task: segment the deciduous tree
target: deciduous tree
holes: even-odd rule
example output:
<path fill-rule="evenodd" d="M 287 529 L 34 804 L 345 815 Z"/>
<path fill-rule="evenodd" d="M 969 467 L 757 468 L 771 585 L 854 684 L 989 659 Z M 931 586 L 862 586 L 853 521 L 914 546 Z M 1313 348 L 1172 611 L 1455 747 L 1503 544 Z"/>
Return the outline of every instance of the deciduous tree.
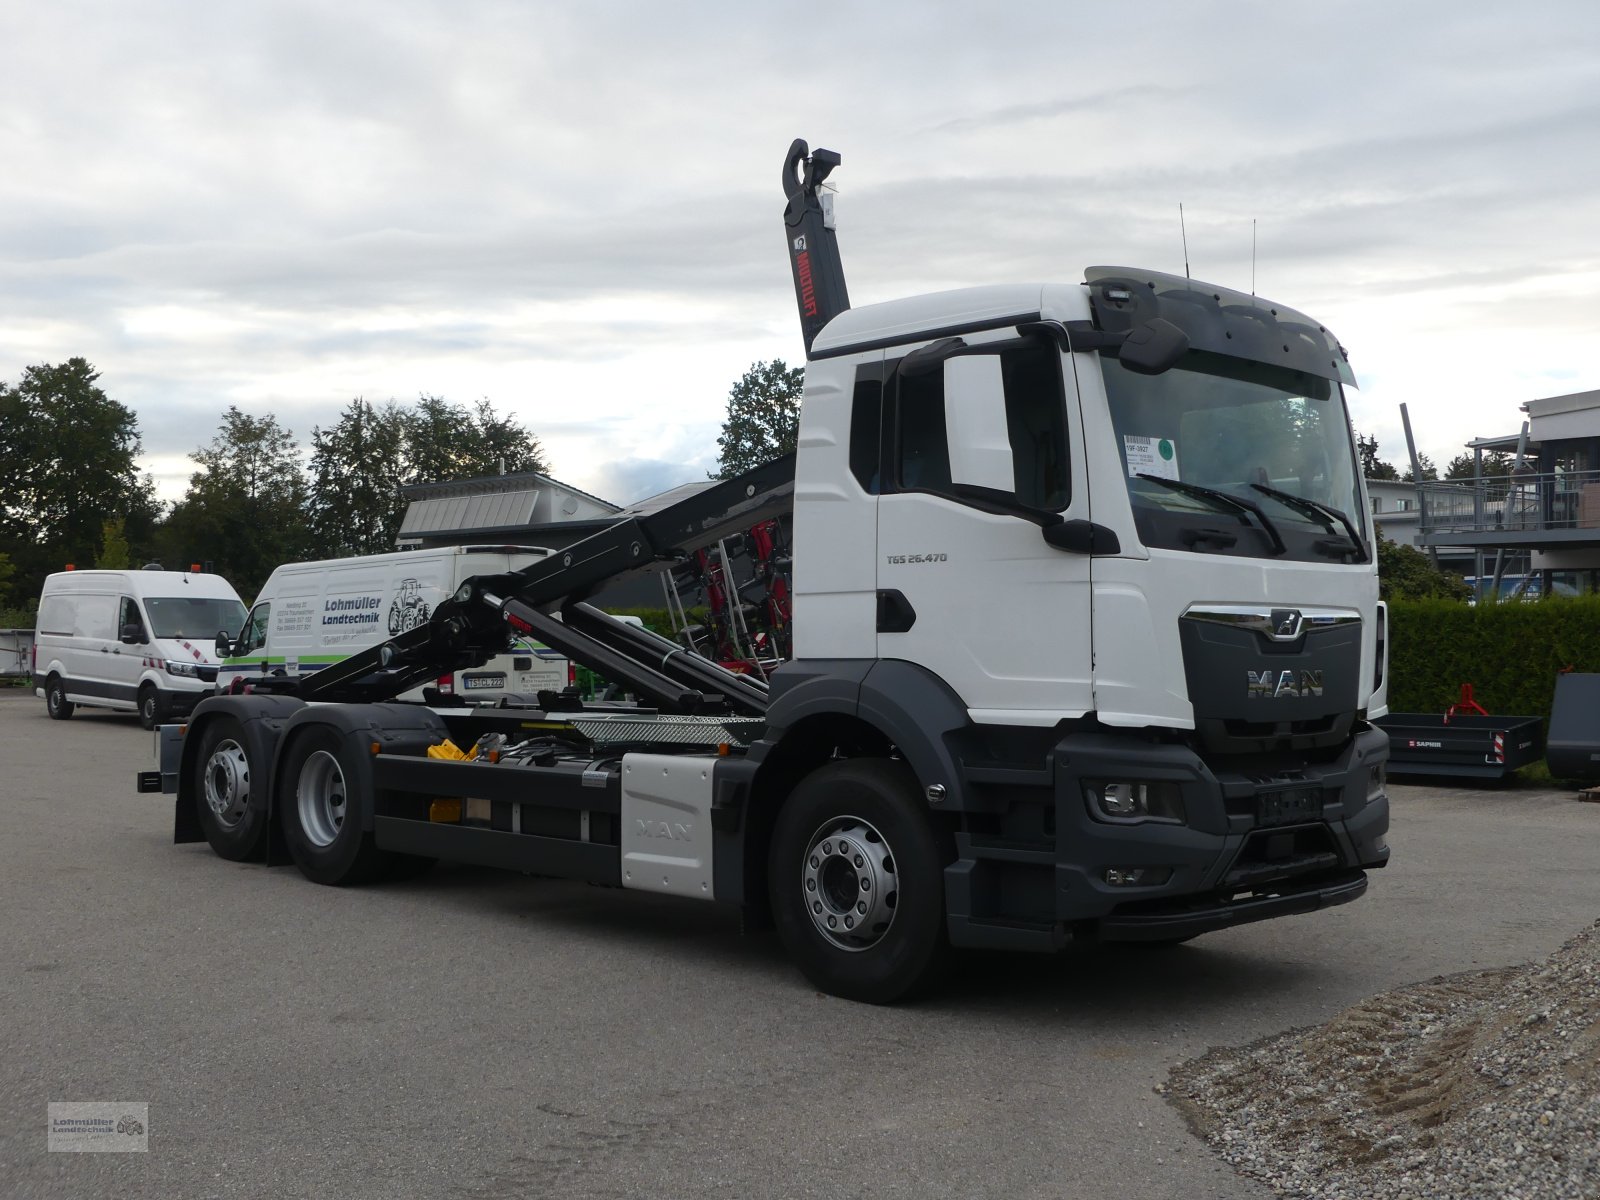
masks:
<path fill-rule="evenodd" d="M 306 558 L 312 542 L 306 521 L 307 484 L 292 432 L 279 425 L 274 415 L 251 416 L 230 405 L 215 438 L 190 456 L 200 467 L 191 477 L 189 489 L 164 526 L 167 554 L 177 562 L 208 561 L 248 600 L 277 565 Z"/>
<path fill-rule="evenodd" d="M 98 558 L 105 521 L 125 517 L 128 529 L 147 530 L 159 511 L 152 481 L 137 470 L 140 439 L 135 414 L 98 387 L 99 373 L 84 359 L 77 356 L 57 365 L 27 366 L 17 386 L 0 385 L 0 550 L 9 554 L 18 571 L 17 595 L 36 596 L 44 575 L 68 562 L 88 564 Z"/>
<path fill-rule="evenodd" d="M 720 449 L 718 467 L 712 478 L 728 478 L 794 451 L 796 446 L 799 410 L 804 378 L 803 368 L 790 369 L 782 360 L 755 363 L 732 387 L 728 396 L 727 413 L 718 442 Z"/>

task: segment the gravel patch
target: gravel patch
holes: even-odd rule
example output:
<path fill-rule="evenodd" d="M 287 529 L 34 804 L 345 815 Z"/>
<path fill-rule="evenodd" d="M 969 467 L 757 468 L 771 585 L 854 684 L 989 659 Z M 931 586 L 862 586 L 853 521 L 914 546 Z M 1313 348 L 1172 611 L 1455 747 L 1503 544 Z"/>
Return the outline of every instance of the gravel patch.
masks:
<path fill-rule="evenodd" d="M 1215 1049 L 1174 1069 L 1164 1091 L 1198 1134 L 1235 1168 L 1285 1196 L 1362 1200 L 1573 1200 L 1600 1197 L 1600 927 L 1598 922 L 1541 962 L 1514 968 L 1444 977 L 1393 991 L 1344 1011 L 1324 1026 L 1278 1034 L 1240 1049 Z"/>

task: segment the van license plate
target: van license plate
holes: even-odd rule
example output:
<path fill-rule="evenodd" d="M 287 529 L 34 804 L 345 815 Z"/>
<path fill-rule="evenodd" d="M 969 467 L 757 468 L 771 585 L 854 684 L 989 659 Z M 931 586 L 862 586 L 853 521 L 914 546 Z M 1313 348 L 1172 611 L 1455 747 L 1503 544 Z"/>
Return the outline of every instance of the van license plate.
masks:
<path fill-rule="evenodd" d="M 492 674 L 468 675 L 463 676 L 463 685 L 466 690 L 504 688 L 506 679 L 504 673 L 494 673 Z"/>
<path fill-rule="evenodd" d="M 1258 798 L 1259 825 L 1264 826 L 1281 826 L 1319 819 L 1322 814 L 1321 788 L 1287 790 L 1263 793 Z"/>

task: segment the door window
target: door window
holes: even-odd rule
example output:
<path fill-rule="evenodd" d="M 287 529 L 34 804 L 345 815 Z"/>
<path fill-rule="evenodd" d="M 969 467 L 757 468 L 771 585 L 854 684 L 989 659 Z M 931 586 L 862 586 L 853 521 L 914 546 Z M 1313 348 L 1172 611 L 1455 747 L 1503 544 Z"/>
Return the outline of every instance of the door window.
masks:
<path fill-rule="evenodd" d="M 238 657 L 262 647 L 265 641 L 271 607 L 270 602 L 256 605 L 250 612 L 241 631 L 238 640 L 233 644 L 231 657 Z"/>
<path fill-rule="evenodd" d="M 124 596 L 120 599 L 119 613 L 117 623 L 117 632 L 119 639 L 124 629 L 129 626 L 137 626 L 140 632 L 138 641 L 142 643 L 148 639 L 144 629 L 144 623 L 137 604 L 133 598 Z"/>
<path fill-rule="evenodd" d="M 993 356 L 998 362 L 1003 395 L 1003 417 L 1012 463 L 1009 492 L 1022 506 L 1059 512 L 1067 506 L 1070 496 L 1065 404 L 1059 351 L 1046 341 L 1032 339 L 997 344 Z M 895 374 L 894 437 L 897 490 L 934 492 L 958 498 L 953 487 L 946 405 L 982 402 L 976 396 L 946 395 L 945 371 L 928 370 L 909 376 Z"/>

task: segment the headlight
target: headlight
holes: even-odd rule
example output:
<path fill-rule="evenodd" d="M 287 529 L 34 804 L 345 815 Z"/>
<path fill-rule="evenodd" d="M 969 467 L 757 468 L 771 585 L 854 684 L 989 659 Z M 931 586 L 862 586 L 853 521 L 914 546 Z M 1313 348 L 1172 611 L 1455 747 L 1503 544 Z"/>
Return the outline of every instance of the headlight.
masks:
<path fill-rule="evenodd" d="M 165 666 L 167 671 L 170 675 L 193 678 L 198 678 L 198 669 L 196 664 L 172 660 L 167 660 Z"/>
<path fill-rule="evenodd" d="M 1090 781 L 1085 784 L 1085 793 L 1093 815 L 1100 819 L 1121 822 L 1152 820 L 1183 823 L 1186 816 L 1179 784 L 1171 781 L 1131 781 Z"/>
<path fill-rule="evenodd" d="M 1366 800 L 1370 802 L 1386 794 L 1386 767 L 1382 764 L 1369 767 Z"/>

